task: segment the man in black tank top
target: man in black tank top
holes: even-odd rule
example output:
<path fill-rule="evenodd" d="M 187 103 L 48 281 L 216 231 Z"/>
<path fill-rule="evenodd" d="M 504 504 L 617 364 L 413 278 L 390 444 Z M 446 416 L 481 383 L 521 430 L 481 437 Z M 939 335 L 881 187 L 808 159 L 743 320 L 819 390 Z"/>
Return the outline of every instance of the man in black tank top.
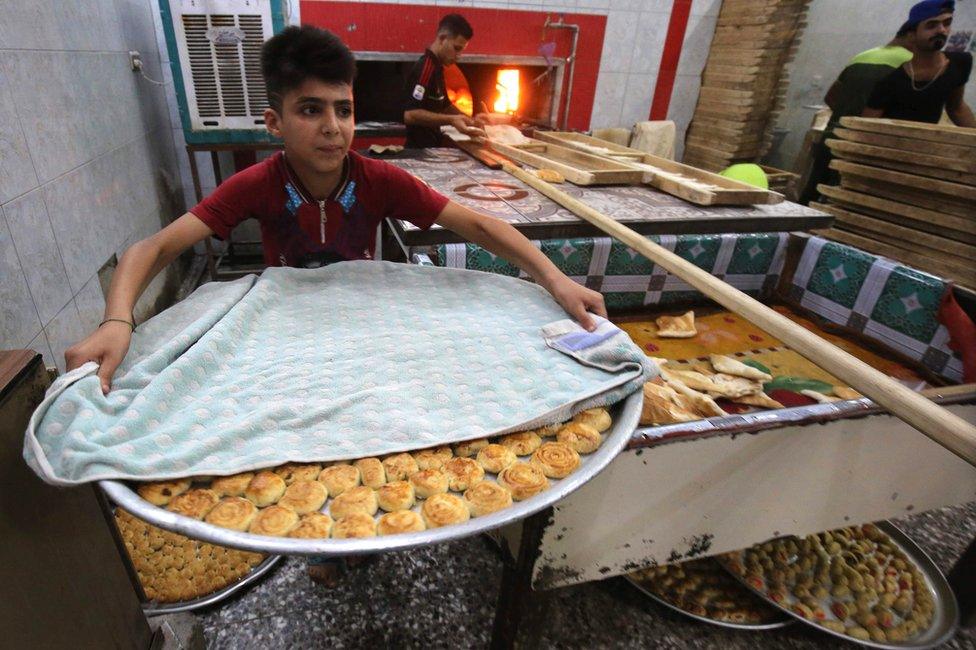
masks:
<path fill-rule="evenodd" d="M 905 63 L 879 82 L 872 92 L 863 115 L 867 117 L 882 117 L 932 123 L 938 123 L 944 109 L 952 121 L 957 126 L 976 127 L 976 119 L 971 109 L 963 99 L 964 88 L 969 79 L 974 59 L 969 52 L 942 52 L 950 33 L 955 3 L 951 0 L 926 0 L 912 7 L 909 18 L 903 28 L 908 30 L 909 44 L 914 53 L 912 60 Z"/>

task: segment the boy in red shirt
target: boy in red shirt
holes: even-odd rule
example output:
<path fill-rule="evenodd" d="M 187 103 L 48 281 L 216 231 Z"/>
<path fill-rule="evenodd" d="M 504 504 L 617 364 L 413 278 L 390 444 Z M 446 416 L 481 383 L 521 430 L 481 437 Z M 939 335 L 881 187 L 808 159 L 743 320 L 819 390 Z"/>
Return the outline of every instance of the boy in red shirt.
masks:
<path fill-rule="evenodd" d="M 602 295 L 571 281 L 522 235 L 505 222 L 483 215 L 447 199 L 399 168 L 349 151 L 354 133 L 352 84 L 356 61 L 346 46 L 332 33 L 309 26 L 290 27 L 266 42 L 262 50 L 262 69 L 271 106 L 264 113 L 267 130 L 284 141 L 284 151 L 229 178 L 206 199 L 158 233 L 129 247 L 118 264 L 106 301 L 105 320 L 93 333 L 65 352 L 68 371 L 90 360 L 100 363 L 98 374 L 104 393 L 109 391 L 113 374 L 127 352 L 134 327 L 131 309 L 152 278 L 189 247 L 211 235 L 226 238 L 237 224 L 252 216 L 260 222 L 265 259 L 269 266 L 317 267 L 337 261 L 373 258 L 377 226 L 387 217 L 406 219 L 424 229 L 437 223 L 520 267 L 551 294 L 556 301 L 588 330 L 595 326 L 587 311 L 606 316 Z"/>

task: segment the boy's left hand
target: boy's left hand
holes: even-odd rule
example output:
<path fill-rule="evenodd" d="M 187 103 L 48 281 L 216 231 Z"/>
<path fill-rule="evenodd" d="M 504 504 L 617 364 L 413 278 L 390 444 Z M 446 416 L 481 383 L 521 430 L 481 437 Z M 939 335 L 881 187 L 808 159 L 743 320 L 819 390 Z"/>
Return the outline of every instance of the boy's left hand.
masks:
<path fill-rule="evenodd" d="M 596 329 L 596 324 L 588 311 L 606 318 L 607 314 L 602 294 L 587 288 L 573 281 L 564 274 L 549 283 L 548 290 L 554 298 L 581 326 L 590 331 Z"/>

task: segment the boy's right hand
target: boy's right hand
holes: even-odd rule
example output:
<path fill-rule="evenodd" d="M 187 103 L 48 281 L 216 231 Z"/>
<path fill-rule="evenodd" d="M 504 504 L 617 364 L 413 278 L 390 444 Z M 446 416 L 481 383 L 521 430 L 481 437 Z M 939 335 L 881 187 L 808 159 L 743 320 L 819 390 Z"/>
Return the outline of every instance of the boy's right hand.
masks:
<path fill-rule="evenodd" d="M 127 353 L 131 340 L 132 330 L 128 324 L 115 321 L 107 321 L 86 338 L 65 351 L 66 371 L 72 370 L 89 361 L 93 361 L 99 364 L 98 376 L 101 384 L 103 394 L 107 394 L 110 390 L 113 375 Z"/>
<path fill-rule="evenodd" d="M 476 125 L 475 121 L 464 115 L 457 115 L 452 120 L 451 125 L 458 131 L 463 134 L 473 138 L 485 138 L 486 134 L 484 130 Z"/>

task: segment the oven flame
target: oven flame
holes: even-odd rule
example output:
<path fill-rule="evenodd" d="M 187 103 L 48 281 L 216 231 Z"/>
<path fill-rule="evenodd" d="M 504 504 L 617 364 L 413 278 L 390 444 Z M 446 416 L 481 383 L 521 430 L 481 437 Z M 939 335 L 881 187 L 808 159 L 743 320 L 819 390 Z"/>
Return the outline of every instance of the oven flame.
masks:
<path fill-rule="evenodd" d="M 493 107 L 495 112 L 513 114 L 518 110 L 519 104 L 519 90 L 520 74 L 518 69 L 502 69 L 497 72 L 496 88 L 499 93 L 498 97 L 495 101 Z"/>

